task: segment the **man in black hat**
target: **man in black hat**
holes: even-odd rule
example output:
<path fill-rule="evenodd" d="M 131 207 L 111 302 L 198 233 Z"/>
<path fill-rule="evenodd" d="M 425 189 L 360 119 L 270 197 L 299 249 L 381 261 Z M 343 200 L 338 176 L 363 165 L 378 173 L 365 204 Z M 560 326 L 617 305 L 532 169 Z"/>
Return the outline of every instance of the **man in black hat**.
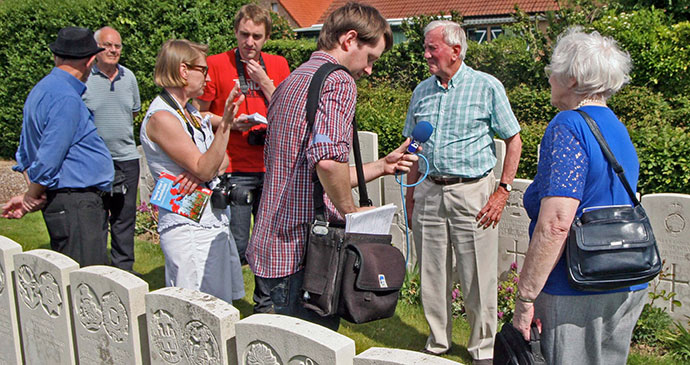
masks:
<path fill-rule="evenodd" d="M 23 112 L 23 125 L 16 157 L 17 163 L 13 170 L 24 173 L 28 184 L 28 191 L 12 198 L 3 208 L 2 216 L 6 218 L 20 218 L 27 213 L 41 209 L 50 236 L 52 249 L 72 257 L 82 266 L 107 263 L 106 248 L 106 216 L 102 199 L 103 193 L 110 190 L 114 172 L 110 154 L 103 140 L 98 135 L 91 115 L 81 97 L 86 88 L 85 84 L 96 55 L 104 49 L 98 47 L 91 31 L 85 28 L 67 27 L 60 30 L 56 41 L 49 46 L 54 55 L 55 68 L 34 86 L 26 100 Z"/>

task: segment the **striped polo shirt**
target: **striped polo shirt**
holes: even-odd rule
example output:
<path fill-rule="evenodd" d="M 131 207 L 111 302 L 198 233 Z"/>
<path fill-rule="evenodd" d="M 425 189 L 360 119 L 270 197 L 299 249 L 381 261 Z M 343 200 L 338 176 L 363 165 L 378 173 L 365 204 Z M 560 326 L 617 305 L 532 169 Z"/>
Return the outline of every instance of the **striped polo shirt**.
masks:
<path fill-rule="evenodd" d="M 503 85 L 493 76 L 473 69 L 463 63 L 448 84 L 448 88 L 444 88 L 437 77 L 433 76 L 421 82 L 414 90 L 408 110 L 403 136 L 410 137 L 417 123 L 427 120 L 433 127 L 433 132 L 429 140 L 424 144 L 422 153 L 429 161 L 429 175 L 451 175 L 469 178 L 482 177 L 496 165 L 494 134 L 503 139 L 511 137 L 520 132 L 520 126 L 512 111 Z M 420 163 L 422 171 L 425 167 Z"/>
<path fill-rule="evenodd" d="M 133 131 L 133 113 L 140 111 L 141 105 L 139 91 L 135 75 L 124 66 L 118 65 L 118 73 L 112 82 L 95 64 L 86 83 L 87 89 L 82 97 L 89 110 L 93 113 L 94 119 L 98 134 L 102 137 L 115 161 L 126 161 L 140 158 L 136 148 Z"/>

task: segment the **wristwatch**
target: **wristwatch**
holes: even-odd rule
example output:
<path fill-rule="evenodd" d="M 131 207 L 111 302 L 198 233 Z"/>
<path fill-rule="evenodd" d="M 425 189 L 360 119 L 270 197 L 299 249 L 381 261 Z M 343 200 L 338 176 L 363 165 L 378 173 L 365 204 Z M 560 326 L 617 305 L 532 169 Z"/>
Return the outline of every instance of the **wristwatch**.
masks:
<path fill-rule="evenodd" d="M 504 188 L 506 191 L 511 192 L 512 190 L 512 186 L 513 185 L 501 182 L 500 181 L 499 186 Z"/>

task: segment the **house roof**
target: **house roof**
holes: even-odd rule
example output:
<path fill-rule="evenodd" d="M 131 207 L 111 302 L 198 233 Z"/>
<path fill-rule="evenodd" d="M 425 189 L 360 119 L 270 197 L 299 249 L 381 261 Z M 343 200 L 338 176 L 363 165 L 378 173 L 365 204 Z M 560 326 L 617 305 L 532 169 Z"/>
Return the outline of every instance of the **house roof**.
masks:
<path fill-rule="evenodd" d="M 279 0 L 280 3 L 285 10 L 295 21 L 300 27 L 308 27 L 314 24 L 316 24 L 329 7 L 334 0 Z"/>
<path fill-rule="evenodd" d="M 464 17 L 495 16 L 511 14 L 515 12 L 514 8 L 516 4 L 524 11 L 528 13 L 533 13 L 560 9 L 556 0 L 494 0 L 490 1 L 482 0 L 439 0 L 431 1 L 409 0 L 359 0 L 360 2 L 369 4 L 377 8 L 385 18 L 390 19 L 404 18 L 423 14 L 436 15 L 442 12 L 447 14 L 451 10 L 457 11 Z M 329 14 L 350 0 L 332 0 L 329 7 L 324 11 L 318 19 L 318 23 L 323 23 Z M 291 0 L 283 0 L 284 3 Z"/>

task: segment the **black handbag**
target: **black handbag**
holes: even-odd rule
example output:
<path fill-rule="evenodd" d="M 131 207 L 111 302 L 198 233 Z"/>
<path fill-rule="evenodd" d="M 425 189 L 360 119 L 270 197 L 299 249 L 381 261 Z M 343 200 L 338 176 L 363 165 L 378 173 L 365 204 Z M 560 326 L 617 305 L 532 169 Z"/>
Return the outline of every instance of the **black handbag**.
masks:
<path fill-rule="evenodd" d="M 302 262 L 305 271 L 303 285 L 303 306 L 322 316 L 339 315 L 352 323 L 363 323 L 393 316 L 396 306 L 400 289 L 405 278 L 405 262 L 402 253 L 391 244 L 392 236 L 386 235 L 355 233 L 347 233 L 342 225 L 329 223 L 326 219 L 323 197 L 324 190 L 315 173 L 313 198 L 315 214 L 315 221 L 310 227 L 305 253 Z M 315 117 L 317 105 L 326 76 L 337 69 L 348 70 L 340 65 L 326 63 L 317 70 L 309 86 L 307 106 L 308 135 L 310 134 Z M 360 206 L 372 206 L 366 190 L 358 140 L 356 121 L 353 120 L 353 144 L 360 199 Z"/>
<path fill-rule="evenodd" d="M 535 323 L 531 325 L 529 341 L 525 340 L 522 334 L 510 323 L 505 323 L 500 332 L 496 334 L 493 353 L 493 365 L 546 365 L 546 361 L 541 351 L 540 334 Z"/>
<path fill-rule="evenodd" d="M 586 121 L 599 144 L 602 151 L 616 173 L 635 206 L 617 206 L 596 208 L 587 210 L 572 223 L 567 240 L 566 255 L 569 283 L 576 289 L 586 291 L 603 291 L 627 287 L 647 282 L 656 277 L 662 268 L 662 263 L 649 219 L 627 180 L 622 167 L 617 161 L 596 124 L 586 112 L 576 110 Z"/>

